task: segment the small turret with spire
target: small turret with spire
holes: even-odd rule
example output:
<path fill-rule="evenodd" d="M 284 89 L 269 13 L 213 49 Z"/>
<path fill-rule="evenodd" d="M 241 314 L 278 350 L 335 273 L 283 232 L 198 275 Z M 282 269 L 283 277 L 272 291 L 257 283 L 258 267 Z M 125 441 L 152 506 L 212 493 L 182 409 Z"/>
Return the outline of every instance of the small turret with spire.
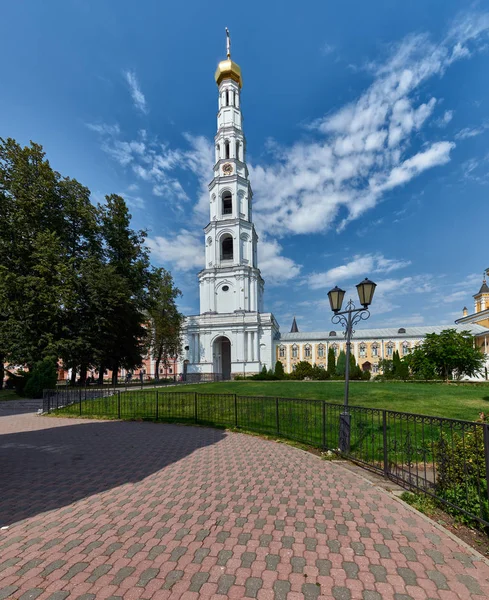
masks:
<path fill-rule="evenodd" d="M 478 293 L 474 295 L 474 312 L 477 313 L 484 311 L 489 308 L 489 287 L 486 281 L 486 275 L 489 274 L 489 269 L 486 269 L 483 274 L 483 279 L 481 287 Z"/>
<path fill-rule="evenodd" d="M 295 316 L 294 316 L 291 328 L 290 333 L 298 333 L 299 331 L 296 320 Z"/>

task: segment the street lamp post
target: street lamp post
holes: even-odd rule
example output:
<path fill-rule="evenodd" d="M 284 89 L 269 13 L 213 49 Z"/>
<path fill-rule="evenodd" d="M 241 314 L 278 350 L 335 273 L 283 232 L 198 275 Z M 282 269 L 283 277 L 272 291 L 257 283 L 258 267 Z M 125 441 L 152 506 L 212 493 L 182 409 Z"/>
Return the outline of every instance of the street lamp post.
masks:
<path fill-rule="evenodd" d="M 375 283 L 366 278 L 356 286 L 359 298 L 359 302 L 363 308 L 356 308 L 351 298 L 348 302 L 345 310 L 341 310 L 345 292 L 337 286 L 328 292 L 329 299 L 331 308 L 334 314 L 331 321 L 335 324 L 341 324 L 345 327 L 346 349 L 345 381 L 344 404 L 343 411 L 340 415 L 339 434 L 339 448 L 342 453 L 349 453 L 350 449 L 350 434 L 351 416 L 348 411 L 349 387 L 351 338 L 354 331 L 353 327 L 361 321 L 369 318 L 370 314 L 368 308 L 372 301 L 376 286 Z"/>

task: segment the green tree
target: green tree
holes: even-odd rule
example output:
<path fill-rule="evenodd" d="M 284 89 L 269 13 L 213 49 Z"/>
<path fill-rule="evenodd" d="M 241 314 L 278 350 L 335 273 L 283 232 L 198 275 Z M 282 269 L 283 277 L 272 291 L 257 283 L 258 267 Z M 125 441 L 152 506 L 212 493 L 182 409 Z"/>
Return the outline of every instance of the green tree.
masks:
<path fill-rule="evenodd" d="M 473 376 L 481 372 L 484 367 L 484 357 L 481 351 L 474 344 L 474 339 L 468 330 L 460 332 L 454 329 L 447 329 L 438 334 L 433 333 L 427 334 L 420 346 L 420 352 L 423 352 L 427 360 L 432 363 L 437 374 L 447 381 L 450 379 L 453 373 L 458 379 L 463 376 Z"/>
<path fill-rule="evenodd" d="M 150 317 L 149 332 L 149 353 L 155 361 L 156 378 L 158 378 L 160 363 L 163 362 L 164 366 L 168 367 L 170 358 L 177 356 L 181 353 L 181 333 L 184 316 L 177 310 L 176 299 L 181 295 L 181 291 L 175 286 L 171 274 L 164 269 L 159 269 L 154 272 L 149 295 L 150 307 L 148 312 Z"/>
<path fill-rule="evenodd" d="M 275 376 L 279 379 L 284 379 L 285 374 L 284 369 L 282 362 L 278 360 L 276 363 L 274 372 Z"/>
<path fill-rule="evenodd" d="M 99 205 L 103 237 L 104 248 L 108 264 L 113 270 L 113 276 L 120 279 L 115 300 L 119 308 L 113 313 L 105 335 L 105 352 L 100 356 L 99 379 L 108 367 L 112 372 L 112 384 L 117 384 L 117 375 L 120 368 L 132 369 L 141 365 L 148 333 L 144 326 L 147 312 L 151 305 L 149 294 L 152 279 L 148 251 L 144 244 L 147 232 L 132 230 L 130 226 L 131 215 L 123 198 L 113 194 L 106 197 L 106 205 Z"/>
<path fill-rule="evenodd" d="M 394 374 L 394 365 L 393 360 L 384 358 L 379 360 L 378 365 L 379 369 L 382 371 L 382 375 L 386 378 L 388 379 L 393 378 Z"/>
<path fill-rule="evenodd" d="M 334 348 L 330 347 L 328 351 L 327 364 L 327 372 L 332 376 L 336 374 L 336 359 L 334 351 Z"/>
<path fill-rule="evenodd" d="M 339 354 L 336 366 L 336 374 L 342 377 L 346 376 L 345 375 L 346 367 L 346 355 L 345 353 L 342 349 Z"/>
<path fill-rule="evenodd" d="M 296 368 L 293 372 L 293 378 L 295 379 L 302 380 L 306 377 L 312 377 L 313 371 L 313 367 L 309 362 L 305 361 L 301 361 L 296 364 Z"/>
<path fill-rule="evenodd" d="M 50 167 L 41 146 L 33 143 L 28 147 L 23 148 L 12 139 L 0 139 L 0 315 L 0 347 L 5 359 L 11 362 L 25 364 L 30 367 L 48 355 L 55 355 L 63 321 L 62 302 L 66 268 L 61 233 L 63 229 L 63 206 L 58 190 L 60 176 Z"/>
<path fill-rule="evenodd" d="M 23 392 L 26 397 L 33 398 L 41 398 L 43 394 L 43 389 L 53 389 L 56 387 L 57 379 L 57 359 L 51 357 L 48 357 L 36 363 L 29 375 Z"/>
<path fill-rule="evenodd" d="M 437 376 L 434 363 L 429 359 L 421 346 L 416 346 L 408 356 L 404 359 L 411 373 L 418 379 L 430 380 L 435 378 Z"/>

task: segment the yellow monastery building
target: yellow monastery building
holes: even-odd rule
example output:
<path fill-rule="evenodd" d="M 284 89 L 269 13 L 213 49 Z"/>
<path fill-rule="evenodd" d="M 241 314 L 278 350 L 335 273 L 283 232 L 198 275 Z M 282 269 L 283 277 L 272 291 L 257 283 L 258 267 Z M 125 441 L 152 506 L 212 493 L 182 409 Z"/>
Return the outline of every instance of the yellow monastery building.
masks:
<path fill-rule="evenodd" d="M 357 330 L 352 338 L 351 351 L 358 365 L 365 371 L 371 371 L 373 376 L 380 372 L 378 364 L 381 359 L 392 359 L 394 352 L 398 351 L 401 358 L 406 355 L 430 333 L 438 333 L 450 327 L 446 325 L 430 326 L 418 326 L 404 327 L 401 322 L 399 327 Z M 336 357 L 340 351 L 345 349 L 344 330 L 334 330 L 319 332 L 300 332 L 294 317 L 290 333 L 280 334 L 275 344 L 276 352 L 276 360 L 281 361 L 287 374 L 292 372 L 299 361 L 306 361 L 327 369 L 328 350 L 332 347 Z M 480 378 L 487 379 L 487 369 L 489 365 L 489 288 L 484 277 L 480 290 L 475 296 L 474 314 L 469 315 L 467 309 L 463 309 L 463 317 L 452 327 L 459 331 L 468 330 L 474 336 L 477 345 L 481 347 L 487 358 L 486 371 Z"/>

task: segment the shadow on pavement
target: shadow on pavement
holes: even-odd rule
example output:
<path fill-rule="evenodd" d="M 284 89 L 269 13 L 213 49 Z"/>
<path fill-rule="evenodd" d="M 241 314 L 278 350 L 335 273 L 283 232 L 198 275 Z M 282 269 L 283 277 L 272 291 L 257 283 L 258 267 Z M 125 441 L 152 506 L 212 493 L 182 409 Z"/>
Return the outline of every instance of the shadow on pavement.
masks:
<path fill-rule="evenodd" d="M 124 484 L 137 482 L 192 453 L 197 449 L 217 443 L 225 437 L 225 433 L 219 430 L 166 424 L 135 422 L 103 422 L 56 426 L 52 428 L 0 435 L 0 525 L 7 525 L 43 512 L 65 506 L 79 500 Z"/>

